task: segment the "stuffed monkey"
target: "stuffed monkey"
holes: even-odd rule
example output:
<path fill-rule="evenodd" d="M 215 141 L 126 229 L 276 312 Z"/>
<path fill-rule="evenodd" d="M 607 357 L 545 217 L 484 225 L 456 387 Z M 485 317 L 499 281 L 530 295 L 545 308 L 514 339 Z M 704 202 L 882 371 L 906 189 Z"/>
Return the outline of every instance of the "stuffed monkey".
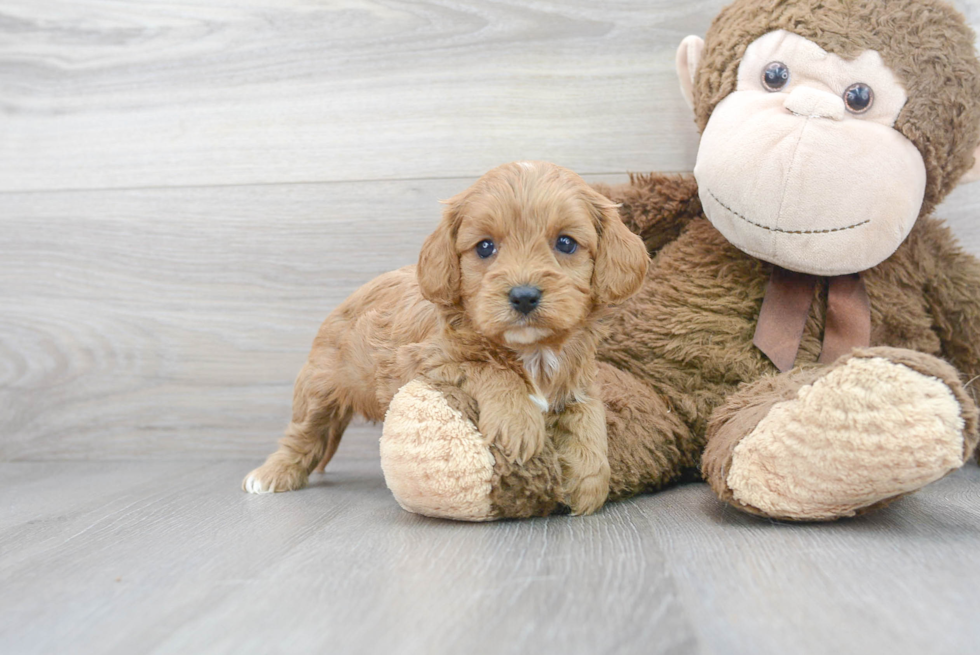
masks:
<path fill-rule="evenodd" d="M 611 316 L 598 370 L 608 423 L 611 500 L 634 496 L 699 472 L 723 501 L 749 513 L 790 520 L 833 520 L 881 506 L 956 470 L 974 453 L 978 439 L 974 381 L 980 374 L 980 262 L 962 250 L 933 210 L 957 183 L 980 177 L 980 70 L 972 32 L 961 15 L 942 0 L 737 0 L 718 15 L 704 39 L 686 38 L 676 55 L 681 87 L 702 133 L 694 176 L 634 175 L 628 185 L 598 189 L 620 204 L 624 221 L 643 238 L 653 259 L 643 289 Z M 471 520 L 544 515 L 564 510 L 557 455 L 549 448 L 527 463 L 512 462 L 473 428 L 477 408 L 454 392 L 415 380 L 400 391 L 389 408 L 381 446 L 386 481 L 404 508 L 421 514 Z"/>

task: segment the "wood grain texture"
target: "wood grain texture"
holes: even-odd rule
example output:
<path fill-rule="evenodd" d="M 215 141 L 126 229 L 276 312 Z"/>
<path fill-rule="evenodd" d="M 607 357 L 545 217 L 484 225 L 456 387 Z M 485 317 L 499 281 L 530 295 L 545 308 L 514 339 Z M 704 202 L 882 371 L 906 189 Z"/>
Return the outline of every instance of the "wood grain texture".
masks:
<path fill-rule="evenodd" d="M 0 195 L 6 234 L 0 246 L 0 458 L 75 457 L 144 457 L 193 451 L 219 457 L 247 453 L 255 458 L 271 448 L 288 419 L 292 384 L 319 325 L 333 307 L 369 278 L 415 260 L 423 238 L 439 220 L 438 198 L 451 195 L 459 183 L 398 183 L 384 184 L 261 186 L 255 187 Z"/>
<path fill-rule="evenodd" d="M 509 1 L 287 0 L 209 0 L 205 2 L 86 0 L 5 0 L 0 13 L 0 190 L 77 189 L 445 177 L 479 174 L 496 164 L 517 159 L 552 159 L 583 173 L 691 169 L 698 140 L 690 115 L 679 94 L 673 66 L 675 46 L 688 34 L 702 34 L 726 0 Z M 980 23 L 980 1 L 957 1 L 974 25 Z"/>
<path fill-rule="evenodd" d="M 941 206 L 937 208 L 935 215 L 947 221 L 965 249 L 975 255 L 980 256 L 980 181 L 969 184 L 963 185 L 955 189 Z"/>
<path fill-rule="evenodd" d="M 320 322 L 349 292 L 379 273 L 412 262 L 439 215 L 437 200 L 458 192 L 491 166 L 512 159 L 548 158 L 604 181 L 623 181 L 625 171 L 690 170 L 698 139 L 673 77 L 673 51 L 682 36 L 702 33 L 725 0 L 690 1 L 264 0 L 5 0 L 0 6 L 0 462 L 0 493 L 0 653 L 476 653 L 916 654 L 973 652 L 979 640 L 980 469 L 972 465 L 875 515 L 829 525 L 778 525 L 739 514 L 719 504 L 705 485 L 689 485 L 607 507 L 596 516 L 468 526 L 426 519 L 401 512 L 384 486 L 377 455 L 378 427 L 353 426 L 329 471 L 302 493 L 248 496 L 237 488 L 242 477 L 273 445 L 288 417 L 292 383 Z M 940 210 L 971 252 L 980 255 L 979 184 L 957 190 Z M 956 3 L 980 26 L 980 1 Z"/>
<path fill-rule="evenodd" d="M 292 384 L 322 319 L 353 290 L 381 272 L 414 262 L 423 239 L 439 220 L 437 199 L 448 197 L 472 183 L 470 179 L 201 188 L 0 194 L 4 237 L 0 242 L 0 460 L 81 458 L 264 457 L 288 420 Z M 960 189 L 938 212 L 970 240 L 966 247 L 980 255 L 980 186 Z M 590 180 L 622 181 L 626 176 L 604 176 Z M 352 433 L 363 435 L 373 434 L 355 426 Z"/>
<path fill-rule="evenodd" d="M 9 510 L 0 517 L 0 653 L 247 653 L 298 652 L 423 654 L 460 653 L 612 653 L 795 654 L 858 653 L 873 655 L 962 654 L 972 652 L 979 638 L 980 568 L 975 547 L 980 537 L 980 469 L 972 465 L 877 514 L 835 524 L 777 525 L 720 506 L 706 485 L 694 484 L 608 506 L 595 516 L 465 525 L 403 513 L 383 485 L 376 449 L 351 449 L 305 491 L 273 496 L 244 495 L 236 486 L 251 462 L 44 462 L 0 464 L 0 492 Z"/>
<path fill-rule="evenodd" d="M 430 520 L 403 512 L 385 489 L 376 455 L 345 458 L 334 471 L 303 493 L 260 497 L 241 493 L 234 484 L 248 468 L 248 462 L 191 465 L 172 463 L 0 464 L 17 481 L 1 483 L 0 493 L 13 498 L 20 521 L 5 521 L 0 537 L 0 652 L 21 654 L 50 652 L 97 653 L 268 653 L 272 652 L 387 653 L 597 653 L 613 646 L 619 652 L 674 653 L 693 651 L 693 629 L 679 604 L 654 534 L 637 530 L 629 505 L 609 509 L 603 519 L 527 521 L 486 526 Z M 55 507 L 36 490 L 69 492 L 71 500 Z M 71 491 L 75 482 L 85 484 L 77 496 Z"/>
<path fill-rule="evenodd" d="M 475 176 L 497 164 L 517 159 L 552 159 L 583 173 L 690 169 L 698 139 L 674 77 L 673 52 L 684 35 L 703 32 L 724 1 L 566 0 L 548 2 L 347 0 L 216 0 L 176 3 L 153 0 L 137 3 L 97 0 L 5 0 L 0 15 L 0 190 L 108 188 Z"/>
<path fill-rule="evenodd" d="M 670 490 L 656 497 L 658 511 L 645 513 L 650 523 L 644 528 L 667 536 L 660 542 L 666 554 L 670 572 L 690 613 L 703 619 L 694 624 L 705 653 L 930 653 L 956 655 L 974 652 L 980 636 L 976 615 L 980 608 L 980 563 L 975 555 L 980 538 L 980 468 L 971 464 L 885 509 L 864 517 L 827 524 L 779 524 L 746 515 L 720 503 L 700 485 Z"/>
<path fill-rule="evenodd" d="M 0 459 L 89 458 L 265 456 L 288 422 L 292 384 L 323 318 L 356 288 L 382 272 L 415 262 L 422 242 L 440 220 L 439 200 L 466 188 L 474 179 L 449 180 L 80 192 L 0 194 L 4 237 L 0 242 Z"/>
<path fill-rule="evenodd" d="M 722 2 L 375 2 L 220 2 L 193 3 L 11 0 L 0 6 L 0 402 L 0 459 L 263 456 L 289 416 L 290 387 L 322 318 L 356 287 L 383 271 L 411 262 L 439 214 L 435 201 L 459 191 L 491 165 L 513 158 L 546 157 L 578 169 L 615 171 L 592 179 L 622 181 L 626 170 L 690 169 L 697 137 L 675 85 L 672 51 L 681 35 L 703 32 Z M 980 252 L 980 185 L 960 189 L 941 211 L 974 252 Z M 973 21 L 980 3 L 961 3 Z"/>

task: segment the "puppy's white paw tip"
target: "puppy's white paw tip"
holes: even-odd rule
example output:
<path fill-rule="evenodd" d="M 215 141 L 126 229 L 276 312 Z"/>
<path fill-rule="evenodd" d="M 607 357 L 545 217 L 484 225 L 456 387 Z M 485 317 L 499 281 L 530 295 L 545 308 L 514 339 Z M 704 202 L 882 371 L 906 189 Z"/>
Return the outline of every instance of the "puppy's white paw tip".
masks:
<path fill-rule="evenodd" d="M 272 484 L 267 490 L 260 480 L 255 475 L 250 475 L 246 480 L 245 489 L 248 493 L 257 494 L 274 493 L 274 487 Z"/>

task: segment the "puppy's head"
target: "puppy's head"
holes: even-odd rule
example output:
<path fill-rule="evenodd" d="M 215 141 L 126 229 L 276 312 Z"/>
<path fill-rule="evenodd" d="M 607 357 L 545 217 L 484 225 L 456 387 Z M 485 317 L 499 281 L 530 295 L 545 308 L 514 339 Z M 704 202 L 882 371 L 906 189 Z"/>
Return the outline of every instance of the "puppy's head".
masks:
<path fill-rule="evenodd" d="M 447 201 L 442 222 L 422 247 L 417 273 L 422 295 L 433 303 L 462 310 L 485 337 L 513 347 L 560 340 L 582 325 L 600 306 L 623 301 L 640 288 L 649 262 L 643 241 L 621 223 L 616 206 L 569 170 L 544 162 L 516 162 L 493 169 L 464 192 Z"/>

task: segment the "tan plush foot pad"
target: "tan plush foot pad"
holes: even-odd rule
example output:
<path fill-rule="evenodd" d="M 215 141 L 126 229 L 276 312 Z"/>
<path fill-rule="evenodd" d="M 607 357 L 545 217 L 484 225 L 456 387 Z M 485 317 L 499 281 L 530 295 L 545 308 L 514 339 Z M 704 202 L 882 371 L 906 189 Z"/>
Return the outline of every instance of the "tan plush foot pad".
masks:
<path fill-rule="evenodd" d="M 387 484 L 398 502 L 405 510 L 428 516 L 469 521 L 487 521 L 495 518 L 490 497 L 495 460 L 476 427 L 457 410 L 448 405 L 443 395 L 421 380 L 414 380 L 402 388 L 391 401 L 385 421 L 380 445 L 382 466 Z"/>
<path fill-rule="evenodd" d="M 823 520 L 854 515 L 859 509 L 918 489 L 963 465 L 964 427 L 960 403 L 944 382 L 883 358 L 853 358 L 810 385 L 801 388 L 794 399 L 775 404 L 754 430 L 735 447 L 727 481 L 737 502 L 777 518 Z"/>

